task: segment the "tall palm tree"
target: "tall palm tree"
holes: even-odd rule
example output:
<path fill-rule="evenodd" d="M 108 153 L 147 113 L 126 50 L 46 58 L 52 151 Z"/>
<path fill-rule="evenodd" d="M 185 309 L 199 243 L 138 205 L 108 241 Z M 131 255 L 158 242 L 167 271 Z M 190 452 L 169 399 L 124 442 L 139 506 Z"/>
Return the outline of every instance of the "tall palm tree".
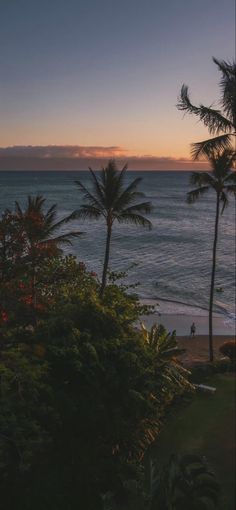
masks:
<path fill-rule="evenodd" d="M 213 62 L 217 65 L 221 73 L 220 87 L 221 91 L 220 102 L 220 109 L 216 109 L 211 106 L 207 107 L 202 104 L 196 106 L 191 103 L 188 88 L 185 84 L 182 87 L 177 108 L 182 111 L 197 116 L 204 124 L 208 129 L 213 138 L 192 144 L 192 154 L 194 159 L 198 159 L 201 155 L 208 157 L 212 152 L 231 148 L 232 141 L 236 134 L 236 67 L 235 62 L 220 61 L 213 57 Z"/>
<path fill-rule="evenodd" d="M 57 211 L 57 204 L 52 205 L 47 211 L 44 211 L 45 199 L 41 196 L 32 197 L 28 196 L 26 208 L 22 209 L 19 203 L 15 201 L 15 211 L 14 218 L 20 232 L 22 241 L 22 254 L 21 258 L 23 265 L 26 264 L 31 268 L 32 290 L 32 301 L 35 302 L 35 295 L 36 273 L 37 266 L 45 259 L 60 253 L 60 244 L 71 244 L 71 240 L 82 233 L 77 231 L 72 231 L 62 234 L 58 233 L 60 228 L 70 220 L 68 216 L 59 221 L 56 221 Z"/>
<path fill-rule="evenodd" d="M 201 196 L 210 190 L 213 190 L 216 194 L 216 209 L 213 250 L 211 279 L 209 308 L 209 353 L 210 361 L 213 361 L 213 338 L 212 317 L 215 279 L 216 259 L 216 252 L 218 236 L 218 229 L 220 214 L 223 214 L 225 208 L 228 204 L 228 195 L 232 193 L 236 196 L 236 172 L 231 170 L 236 157 L 234 152 L 226 150 L 218 154 L 212 154 L 208 159 L 212 169 L 212 173 L 204 172 L 196 172 L 192 173 L 191 179 L 190 183 L 198 187 L 187 193 L 187 201 L 191 204 L 198 200 Z"/>
<path fill-rule="evenodd" d="M 137 199 L 144 196 L 141 192 L 137 191 L 137 188 L 142 179 L 138 178 L 134 179 L 127 187 L 124 182 L 127 166 L 126 164 L 120 172 L 118 169 L 115 160 L 110 160 L 107 166 L 100 171 L 98 178 L 90 167 L 89 169 L 91 178 L 92 189 L 91 193 L 80 181 L 76 181 L 77 186 L 82 193 L 85 201 L 78 210 L 74 211 L 71 216 L 73 218 L 92 219 L 97 220 L 102 217 L 106 224 L 107 233 L 106 238 L 106 245 L 103 268 L 102 281 L 100 291 L 100 295 L 102 298 L 106 284 L 110 252 L 110 245 L 113 225 L 116 220 L 119 223 L 131 223 L 151 229 L 152 224 L 148 219 L 143 216 L 143 213 L 151 213 L 151 202 L 144 202 L 138 203 Z"/>

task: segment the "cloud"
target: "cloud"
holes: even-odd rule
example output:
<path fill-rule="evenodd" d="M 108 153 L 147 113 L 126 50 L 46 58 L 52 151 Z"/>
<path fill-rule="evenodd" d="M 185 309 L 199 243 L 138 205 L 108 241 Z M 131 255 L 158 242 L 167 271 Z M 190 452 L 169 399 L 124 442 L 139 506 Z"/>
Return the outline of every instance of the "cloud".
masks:
<path fill-rule="evenodd" d="M 50 145 L 48 146 L 13 146 L 4 148 L 0 148 L 0 157 L 19 157 L 50 158 L 109 158 L 116 157 L 125 156 L 127 151 L 121 147 L 117 146 L 106 147 L 100 146 L 78 146 L 62 145 L 58 146 L 54 145 Z"/>
<path fill-rule="evenodd" d="M 110 159 L 115 158 L 120 165 L 127 163 L 130 170 L 181 170 L 206 169 L 208 165 L 204 162 L 195 162 L 186 158 L 176 158 L 165 156 L 158 157 L 151 155 L 131 155 L 129 151 L 119 146 L 112 146 L 108 147 L 100 146 L 90 146 L 51 145 L 47 146 L 16 146 L 0 148 L 0 170 L 85 170 L 91 165 L 95 170 L 100 168 Z"/>

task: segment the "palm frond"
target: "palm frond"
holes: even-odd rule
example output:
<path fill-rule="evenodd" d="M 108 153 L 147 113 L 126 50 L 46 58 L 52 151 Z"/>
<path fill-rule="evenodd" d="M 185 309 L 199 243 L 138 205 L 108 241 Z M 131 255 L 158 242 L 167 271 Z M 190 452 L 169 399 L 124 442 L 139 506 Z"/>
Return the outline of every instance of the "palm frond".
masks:
<path fill-rule="evenodd" d="M 231 193 L 235 195 L 236 197 L 236 184 L 232 184 L 230 185 L 224 186 L 224 190 L 225 189 L 227 193 Z"/>
<path fill-rule="evenodd" d="M 122 189 L 124 178 L 126 172 L 128 168 L 128 164 L 125 164 L 121 171 L 120 172 L 117 184 L 118 191 L 118 193 L 120 189 Z"/>
<path fill-rule="evenodd" d="M 45 223 L 46 221 L 49 225 L 54 223 L 55 220 L 57 215 L 57 205 L 55 204 L 53 204 L 44 215 Z"/>
<path fill-rule="evenodd" d="M 143 202 L 141 203 L 135 204 L 122 210 L 121 213 L 123 213 L 123 212 L 127 214 L 130 213 L 141 213 L 150 214 L 152 211 L 152 206 L 151 202 Z"/>
<path fill-rule="evenodd" d="M 80 190 L 83 194 L 83 198 L 87 200 L 90 205 L 95 207 L 99 209 L 102 208 L 102 204 L 100 202 L 97 197 L 96 197 L 91 193 L 89 191 L 83 184 L 81 181 L 75 181 Z"/>
<path fill-rule="evenodd" d="M 98 219 L 102 216 L 105 217 L 105 213 L 99 209 L 90 205 L 82 204 L 84 205 L 81 205 L 80 209 L 74 211 L 69 217 L 71 220 L 80 219 L 84 220 L 85 219 Z"/>
<path fill-rule="evenodd" d="M 42 195 L 38 195 L 35 197 L 34 197 L 30 195 L 28 197 L 28 208 L 27 206 L 28 211 L 32 210 L 36 212 L 41 212 L 46 199 L 41 196 Z"/>
<path fill-rule="evenodd" d="M 177 108 L 181 111 L 183 111 L 192 114 L 197 114 L 198 110 L 198 108 L 194 105 L 191 103 L 189 95 L 189 87 L 185 84 L 183 84 L 181 88 L 180 96 L 178 98 Z"/>
<path fill-rule="evenodd" d="M 200 105 L 199 107 L 199 111 L 198 115 L 200 119 L 208 129 L 210 133 L 211 134 L 215 135 L 219 135 L 220 132 L 227 133 L 233 131 L 233 127 L 232 122 L 221 114 L 221 112 L 210 107 L 205 107 L 204 105 Z"/>
<path fill-rule="evenodd" d="M 228 78 L 235 74 L 236 71 L 235 62 L 231 63 L 226 61 L 217 59 L 214 56 L 212 59 L 215 64 L 217 65 L 223 76 L 223 78 Z"/>
<path fill-rule="evenodd" d="M 233 131 L 233 127 L 232 122 L 221 114 L 220 110 L 217 110 L 210 107 L 206 107 L 201 104 L 198 106 L 193 105 L 190 100 L 188 88 L 185 84 L 182 86 L 180 95 L 177 106 L 178 109 L 187 113 L 195 115 L 201 120 L 208 129 L 211 134 L 218 134 L 223 131 L 226 132 Z"/>
<path fill-rule="evenodd" d="M 38 241 L 38 245 L 42 245 L 46 244 L 50 245 L 51 244 L 72 244 L 72 242 L 71 240 L 76 238 L 84 234 L 84 232 L 78 231 L 71 231 L 73 232 L 68 232 L 64 234 L 60 235 L 56 237 L 45 239 L 39 242 Z"/>
<path fill-rule="evenodd" d="M 118 196 L 120 195 L 122 188 L 121 189 L 122 178 L 120 182 L 120 173 L 117 168 L 115 160 L 110 160 L 106 168 L 103 168 L 101 176 L 101 180 L 103 184 L 104 188 L 104 205 L 107 210 L 113 208 Z"/>
<path fill-rule="evenodd" d="M 203 195 L 207 192 L 209 191 L 210 186 L 204 186 L 197 188 L 187 193 L 187 202 L 190 204 L 194 203 Z"/>
<path fill-rule="evenodd" d="M 129 223 L 146 227 L 147 227 L 150 231 L 152 227 L 152 223 L 148 219 L 141 215 L 137 213 L 132 213 L 130 212 L 128 213 L 123 212 L 116 216 L 117 221 L 120 223 Z"/>
<path fill-rule="evenodd" d="M 212 154 L 217 153 L 224 150 L 229 150 L 231 147 L 231 142 L 232 134 L 224 134 L 219 136 L 199 142 L 193 143 L 191 146 L 191 153 L 193 160 L 197 160 L 201 157 L 205 157 L 207 158 L 211 156 Z"/>
<path fill-rule="evenodd" d="M 225 181 L 225 182 L 229 183 L 228 182 L 233 184 L 236 183 L 236 171 L 230 171 L 232 172 L 228 172 L 230 173 L 226 176 Z"/>
<path fill-rule="evenodd" d="M 89 169 L 92 179 L 94 186 L 94 190 L 98 198 L 102 205 L 104 205 L 104 188 L 102 184 L 99 181 L 94 171 L 89 166 Z"/>
<path fill-rule="evenodd" d="M 20 205 L 18 201 L 15 201 L 15 210 L 18 216 L 19 214 L 19 217 L 22 217 L 23 215 L 23 210 L 22 210 Z"/>
<path fill-rule="evenodd" d="M 192 173 L 190 177 L 190 183 L 191 185 L 200 187 L 203 186 L 208 186 L 212 184 L 213 183 L 213 179 L 212 175 L 207 172 L 192 172 Z"/>
<path fill-rule="evenodd" d="M 50 215 L 46 214 L 44 218 L 44 222 L 43 229 L 47 234 L 48 236 L 52 236 L 55 232 L 63 226 L 76 218 L 73 217 L 73 213 L 63 218 L 57 222 L 55 222 L 56 215 L 56 211 L 53 211 L 53 214 Z"/>
<path fill-rule="evenodd" d="M 227 182 L 227 178 L 231 178 L 232 174 L 231 169 L 235 160 L 236 156 L 236 153 L 233 152 L 226 149 L 222 152 L 217 154 L 212 155 L 208 158 L 210 163 L 213 170 L 213 175 L 215 179 L 215 180 L 221 183 Z"/>
<path fill-rule="evenodd" d="M 113 210 L 117 212 L 121 211 L 126 208 L 129 204 L 133 204 L 135 201 L 136 203 L 138 199 L 145 197 L 144 193 L 142 192 L 135 191 L 131 192 L 126 192 L 126 189 L 119 198 L 118 196 L 117 202 L 116 200 L 113 207 Z"/>
<path fill-rule="evenodd" d="M 135 179 L 121 192 L 123 193 L 119 194 L 118 194 L 117 198 L 114 203 L 114 209 L 118 211 L 125 207 L 132 201 L 137 198 L 139 197 L 143 197 L 145 195 L 141 192 L 136 191 L 138 186 L 142 180 L 142 179 L 143 178 L 139 177 Z"/>
<path fill-rule="evenodd" d="M 223 60 L 219 60 L 213 57 L 213 61 L 218 67 L 220 71 L 222 76 L 221 75 L 220 86 L 222 95 L 221 96 L 221 101 L 222 107 L 224 112 L 233 124 L 236 132 L 236 96 L 235 92 L 236 86 L 236 67 L 235 62 L 227 62 Z"/>

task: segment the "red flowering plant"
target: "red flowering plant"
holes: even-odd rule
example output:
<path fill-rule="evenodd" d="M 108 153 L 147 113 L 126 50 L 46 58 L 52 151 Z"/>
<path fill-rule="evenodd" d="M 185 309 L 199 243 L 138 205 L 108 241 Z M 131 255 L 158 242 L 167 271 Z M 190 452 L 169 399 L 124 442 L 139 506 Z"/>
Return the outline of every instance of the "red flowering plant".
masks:
<path fill-rule="evenodd" d="M 0 308 L 0 324 L 2 325 L 7 324 L 7 323 L 9 319 L 8 313 L 3 309 Z"/>
<path fill-rule="evenodd" d="M 64 233 L 60 232 L 61 228 L 70 220 L 69 216 L 56 222 L 57 208 L 55 204 L 45 211 L 45 199 L 40 196 L 33 197 L 29 196 L 25 209 L 22 209 L 18 202 L 15 203 L 15 209 L 13 213 L 9 210 L 4 211 L 0 224 L 0 271 L 2 284 L 0 290 L 0 298 L 6 309 L 13 311 L 24 305 L 27 309 L 26 317 L 31 310 L 35 322 L 36 312 L 44 310 L 45 293 L 42 292 L 42 286 L 41 281 L 42 269 L 48 261 L 60 255 L 61 251 L 60 246 L 63 244 L 71 244 L 72 240 L 82 233 L 76 231 L 72 231 Z"/>

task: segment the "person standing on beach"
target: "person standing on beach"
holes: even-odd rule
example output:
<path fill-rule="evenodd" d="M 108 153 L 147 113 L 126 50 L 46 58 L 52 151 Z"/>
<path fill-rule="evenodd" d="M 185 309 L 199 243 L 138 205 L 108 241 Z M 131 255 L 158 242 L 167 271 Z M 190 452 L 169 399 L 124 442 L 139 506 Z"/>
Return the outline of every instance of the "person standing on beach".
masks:
<path fill-rule="evenodd" d="M 191 338 L 195 337 L 196 327 L 195 323 L 193 322 L 190 329 L 190 336 Z"/>

